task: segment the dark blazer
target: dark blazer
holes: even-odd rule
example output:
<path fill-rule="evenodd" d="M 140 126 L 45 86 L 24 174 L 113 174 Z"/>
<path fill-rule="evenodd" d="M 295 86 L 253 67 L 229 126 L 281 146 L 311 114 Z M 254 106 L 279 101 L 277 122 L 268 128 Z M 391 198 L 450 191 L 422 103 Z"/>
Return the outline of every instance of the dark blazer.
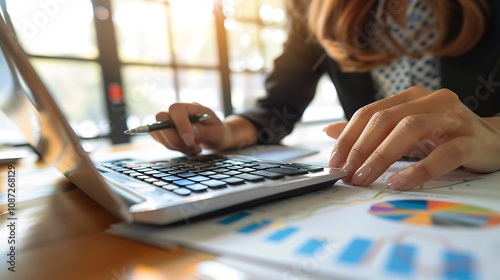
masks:
<path fill-rule="evenodd" d="M 313 41 L 307 39 L 309 34 L 305 28 L 294 28 L 295 32 L 291 32 L 284 46 L 283 53 L 275 60 L 273 69 L 267 77 L 266 84 L 267 96 L 259 100 L 255 107 L 240 114 L 254 123 L 259 131 L 258 142 L 266 144 L 277 143 L 292 131 L 295 123 L 299 121 L 304 111 L 314 97 L 318 81 L 323 74 L 328 74 L 332 80 L 336 88 L 340 102 L 344 110 L 346 118 L 350 119 L 356 110 L 370 103 L 375 101 L 376 91 L 370 73 L 346 73 L 341 71 L 335 61 L 328 57 L 320 45 Z M 500 113 L 500 0 L 489 0 L 491 21 L 483 37 L 473 49 L 466 53 L 457 57 L 441 57 L 441 81 L 442 87 L 454 91 L 471 110 L 481 117 L 493 116 Z"/>

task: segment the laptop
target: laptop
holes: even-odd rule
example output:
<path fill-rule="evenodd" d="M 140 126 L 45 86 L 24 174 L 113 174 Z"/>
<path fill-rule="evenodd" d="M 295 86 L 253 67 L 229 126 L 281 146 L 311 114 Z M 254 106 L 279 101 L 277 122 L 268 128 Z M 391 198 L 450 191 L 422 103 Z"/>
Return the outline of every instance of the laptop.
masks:
<path fill-rule="evenodd" d="M 0 44 L 4 63 L 9 72 L 1 74 L 4 81 L 9 80 L 13 85 L 7 97 L 0 92 L 0 107 L 17 125 L 26 137 L 28 142 L 47 164 L 55 167 L 74 184 L 109 212 L 128 223 L 142 223 L 159 225 L 185 223 L 193 220 L 276 199 L 308 192 L 331 185 L 347 174 L 344 170 L 328 168 L 301 163 L 260 160 L 245 156 L 215 154 L 150 161 L 129 158 L 104 162 L 94 162 L 82 147 L 77 136 L 68 123 L 40 78 L 32 66 L 8 24 L 1 19 L 0 24 Z"/>

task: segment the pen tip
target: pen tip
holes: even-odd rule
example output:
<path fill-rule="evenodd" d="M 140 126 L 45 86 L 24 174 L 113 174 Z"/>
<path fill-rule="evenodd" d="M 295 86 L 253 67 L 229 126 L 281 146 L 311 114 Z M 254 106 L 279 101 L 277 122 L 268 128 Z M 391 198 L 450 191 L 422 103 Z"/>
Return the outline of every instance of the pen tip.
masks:
<path fill-rule="evenodd" d="M 126 130 L 122 133 L 126 134 L 130 134 L 131 133 L 130 130 Z"/>

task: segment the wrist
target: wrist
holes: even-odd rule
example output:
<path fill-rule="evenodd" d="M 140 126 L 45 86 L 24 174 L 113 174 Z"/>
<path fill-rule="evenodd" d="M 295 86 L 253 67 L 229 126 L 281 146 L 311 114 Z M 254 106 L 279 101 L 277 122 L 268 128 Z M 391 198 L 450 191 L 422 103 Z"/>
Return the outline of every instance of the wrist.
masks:
<path fill-rule="evenodd" d="M 222 149 L 243 148 L 252 145 L 256 143 L 257 135 L 257 130 L 255 126 L 248 120 L 242 117 L 238 116 L 229 116 L 224 120 L 223 125 L 223 131 L 224 135 L 223 138 Z"/>

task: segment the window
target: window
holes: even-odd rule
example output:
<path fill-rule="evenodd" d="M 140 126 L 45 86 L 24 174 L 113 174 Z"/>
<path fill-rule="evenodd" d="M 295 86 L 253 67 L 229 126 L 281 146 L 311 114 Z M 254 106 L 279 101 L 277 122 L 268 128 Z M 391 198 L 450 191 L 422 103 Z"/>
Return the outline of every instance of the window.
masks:
<path fill-rule="evenodd" d="M 107 120 L 105 99 L 101 89 L 103 83 L 101 70 L 96 61 L 98 53 L 95 30 L 93 23 L 93 11 L 91 2 L 87 0 L 78 0 L 66 1 L 6 0 L 8 12 L 21 45 L 31 57 L 31 61 L 66 116 L 77 134 L 85 138 L 91 138 L 109 134 L 109 124 Z"/>
<path fill-rule="evenodd" d="M 78 135 L 83 138 L 110 137 L 114 143 L 129 141 L 122 135 L 123 127 L 132 127 L 154 121 L 156 113 L 167 109 L 173 102 L 198 102 L 213 109 L 221 119 L 234 111 L 246 109 L 265 94 L 264 83 L 266 72 L 272 68 L 273 61 L 280 53 L 287 36 L 286 25 L 285 0 L 59 0 L 0 0 L 6 2 L 9 15 L 22 45 Z M 335 89 L 329 79 L 322 79 L 318 89 L 318 94 L 304 115 L 303 121 L 312 121 L 342 117 L 342 111 L 336 98 Z M 0 120 L 0 127 L 4 127 L 5 121 Z M 123 104 L 115 108 L 115 101 Z"/>

